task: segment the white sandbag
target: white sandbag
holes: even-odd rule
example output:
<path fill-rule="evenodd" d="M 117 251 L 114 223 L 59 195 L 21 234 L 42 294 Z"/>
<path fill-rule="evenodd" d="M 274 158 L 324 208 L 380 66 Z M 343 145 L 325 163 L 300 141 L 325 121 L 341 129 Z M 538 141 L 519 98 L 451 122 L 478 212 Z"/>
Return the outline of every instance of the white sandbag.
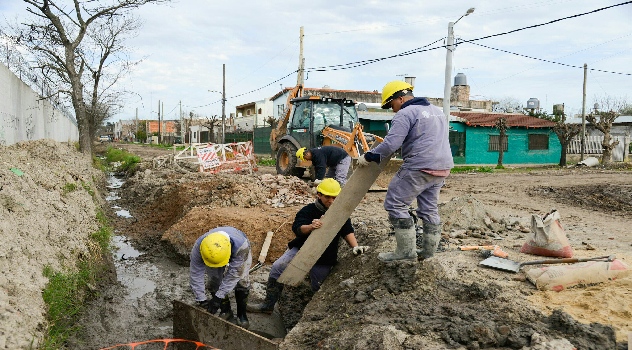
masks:
<path fill-rule="evenodd" d="M 571 258 L 573 255 L 573 250 L 571 246 L 560 222 L 560 215 L 558 211 L 554 209 L 543 217 L 536 215 L 532 215 L 531 227 L 531 231 L 521 249 L 520 252 L 528 254 L 551 257 Z"/>
<path fill-rule="evenodd" d="M 625 277 L 629 275 L 632 271 L 625 263 L 616 259 L 611 262 L 605 261 L 591 261 L 566 265 L 547 266 L 540 268 L 534 268 L 527 271 L 526 276 L 529 281 L 535 285 L 538 290 L 545 290 L 560 291 L 575 286 L 589 285 Z"/>

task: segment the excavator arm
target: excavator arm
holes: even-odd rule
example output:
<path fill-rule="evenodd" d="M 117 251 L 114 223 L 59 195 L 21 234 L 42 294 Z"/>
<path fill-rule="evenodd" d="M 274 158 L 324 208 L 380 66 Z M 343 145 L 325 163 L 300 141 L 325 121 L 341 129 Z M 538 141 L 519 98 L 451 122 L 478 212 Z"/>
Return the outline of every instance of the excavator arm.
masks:
<path fill-rule="evenodd" d="M 290 117 L 292 108 L 290 101 L 295 98 L 302 96 L 303 87 L 302 85 L 298 85 L 290 91 L 287 99 L 286 108 L 283 116 L 279 120 L 275 128 L 271 131 L 270 138 L 270 144 L 273 151 L 276 152 L 279 148 L 278 140 L 282 137 L 287 133 L 287 127 Z"/>
<path fill-rule="evenodd" d="M 329 127 L 324 128 L 322 131 L 322 135 L 324 139 L 323 144 L 327 144 L 339 146 L 346 150 L 349 155 L 353 158 L 356 158 L 368 151 L 377 143 L 381 143 L 384 139 L 375 135 L 362 132 L 362 125 L 358 122 L 350 132 L 339 130 Z M 371 139 L 367 142 L 367 135 Z"/>

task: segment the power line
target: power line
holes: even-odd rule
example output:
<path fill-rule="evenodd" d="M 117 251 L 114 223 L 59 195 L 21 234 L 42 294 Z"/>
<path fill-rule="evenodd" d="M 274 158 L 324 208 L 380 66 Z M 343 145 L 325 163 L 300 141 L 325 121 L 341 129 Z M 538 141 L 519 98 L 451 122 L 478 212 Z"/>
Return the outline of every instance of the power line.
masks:
<path fill-rule="evenodd" d="M 348 69 L 366 65 L 379 62 L 388 59 L 405 56 L 418 53 L 444 48 L 446 46 L 440 46 L 428 49 L 423 49 L 445 39 L 441 38 L 431 43 L 415 49 L 410 50 L 397 54 L 385 57 L 354 62 L 343 64 L 334 65 L 318 67 L 308 68 L 307 69 L 308 72 L 317 71 L 330 71 Z"/>
<path fill-rule="evenodd" d="M 513 52 L 501 49 L 495 48 L 485 45 L 477 43 L 469 42 L 465 42 L 467 43 L 502 52 L 522 57 L 540 61 L 569 67 L 574 68 L 582 68 L 583 70 L 583 65 L 579 66 L 548 60 L 526 55 Z M 599 69 L 589 68 L 589 70 L 599 72 L 615 74 L 632 76 L 632 73 L 626 73 L 610 71 L 601 70 Z"/>
<path fill-rule="evenodd" d="M 308 68 L 308 72 L 317 71 L 325 71 L 340 70 L 354 68 L 382 61 L 388 59 L 405 56 L 417 53 L 425 52 L 437 49 L 443 48 L 446 46 L 442 46 L 429 49 L 423 49 L 439 41 L 443 40 L 443 37 L 430 44 L 398 54 L 385 57 L 360 61 L 343 64 Z M 468 43 L 490 38 L 509 34 L 528 29 L 530 29 L 551 24 L 565 20 L 575 18 L 602 11 L 616 7 L 632 3 L 632 1 L 627 1 L 622 3 L 609 6 L 578 14 L 556 19 L 548 22 L 533 25 L 513 30 L 495 34 L 469 40 L 461 40 Z"/>
<path fill-rule="evenodd" d="M 296 70 L 292 72 L 283 77 L 276 80 L 259 88 L 240 94 L 234 96 L 228 97 L 230 98 L 234 98 L 238 97 L 255 92 L 263 89 L 284 79 L 298 72 L 298 70 Z"/>
<path fill-rule="evenodd" d="M 491 35 L 469 40 L 461 40 L 465 42 L 477 41 L 490 38 L 509 34 L 528 29 L 530 29 L 554 23 L 573 18 L 575 18 L 594 13 L 606 10 L 612 8 L 632 3 L 632 1 L 628 1 L 621 3 L 601 8 L 586 12 L 557 19 L 547 22 L 539 24 L 529 26 L 509 31 Z"/>
<path fill-rule="evenodd" d="M 459 39 L 461 43 L 468 43 L 477 45 L 491 49 L 545 62 L 576 68 L 584 68 L 578 66 L 570 65 L 519 54 L 504 50 L 498 49 L 472 42 L 509 34 L 528 29 L 531 29 L 551 24 L 565 20 L 579 17 L 595 13 L 616 7 L 632 3 L 632 1 L 628 1 L 617 4 L 600 8 L 590 11 L 560 18 L 547 22 L 520 28 L 517 29 L 468 40 Z M 374 63 L 380 62 L 389 59 L 406 56 L 418 53 L 426 52 L 447 47 L 444 45 L 426 49 L 425 48 L 445 39 L 441 38 L 433 42 L 424 46 L 397 54 L 389 56 L 373 59 L 359 61 L 342 64 L 317 67 L 307 68 L 306 72 L 314 72 L 332 71 L 348 69 L 359 67 Z M 263 89 L 288 77 L 293 74 L 299 72 L 296 70 L 287 75 L 261 87 L 253 90 L 230 97 L 234 98 L 243 96 Z M 624 75 L 632 75 L 632 74 L 594 69 L 589 69 L 592 71 Z M 220 100 L 206 105 L 195 107 L 196 108 L 207 106 L 222 101 Z"/>

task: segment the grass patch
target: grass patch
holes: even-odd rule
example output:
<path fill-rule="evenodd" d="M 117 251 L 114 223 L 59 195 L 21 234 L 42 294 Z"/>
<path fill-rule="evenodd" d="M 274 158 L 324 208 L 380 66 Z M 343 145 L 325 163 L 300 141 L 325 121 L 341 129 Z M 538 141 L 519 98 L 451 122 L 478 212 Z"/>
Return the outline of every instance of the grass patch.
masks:
<path fill-rule="evenodd" d="M 65 195 L 71 192 L 73 192 L 77 189 L 77 185 L 74 183 L 67 183 L 63 186 L 62 190 L 62 194 Z"/>
<path fill-rule="evenodd" d="M 42 293 L 43 299 L 47 306 L 47 317 L 48 327 L 47 332 L 39 348 L 49 350 L 63 348 L 69 337 L 79 331 L 81 325 L 76 321 L 83 310 L 85 301 L 90 297 L 95 285 L 99 280 L 99 276 L 104 276 L 103 271 L 108 267 L 103 263 L 102 256 L 110 253 L 111 246 L 110 241 L 114 230 L 108 224 L 104 212 L 97 212 L 97 218 L 100 228 L 90 235 L 89 250 L 89 256 L 80 259 L 75 269 L 66 269 L 62 271 L 54 271 L 49 265 L 44 268 L 43 275 L 48 278 L 48 283 Z"/>
<path fill-rule="evenodd" d="M 257 164 L 261 166 L 274 166 L 276 165 L 276 161 L 274 158 L 270 157 L 257 157 Z"/>
<path fill-rule="evenodd" d="M 474 172 L 485 173 L 493 173 L 494 171 L 493 167 L 487 166 L 458 166 L 451 169 L 451 173 L 470 173 Z"/>
<path fill-rule="evenodd" d="M 134 155 L 124 150 L 113 147 L 108 147 L 105 158 L 105 162 L 112 168 L 116 171 L 133 172 L 133 171 L 141 160 L 139 156 Z"/>

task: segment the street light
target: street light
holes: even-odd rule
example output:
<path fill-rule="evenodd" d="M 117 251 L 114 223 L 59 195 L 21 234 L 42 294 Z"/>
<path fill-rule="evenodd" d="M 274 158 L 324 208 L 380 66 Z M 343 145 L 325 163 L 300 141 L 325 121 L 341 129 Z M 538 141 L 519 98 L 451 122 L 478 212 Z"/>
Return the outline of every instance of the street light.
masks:
<path fill-rule="evenodd" d="M 446 49 L 446 59 L 445 80 L 444 91 L 443 108 L 446 118 L 449 131 L 449 127 L 450 103 L 452 72 L 452 59 L 454 47 L 454 35 L 453 28 L 456 23 L 462 18 L 474 12 L 475 8 L 469 8 L 467 12 L 460 17 L 454 22 L 449 22 L 448 29 L 448 33 Z"/>

